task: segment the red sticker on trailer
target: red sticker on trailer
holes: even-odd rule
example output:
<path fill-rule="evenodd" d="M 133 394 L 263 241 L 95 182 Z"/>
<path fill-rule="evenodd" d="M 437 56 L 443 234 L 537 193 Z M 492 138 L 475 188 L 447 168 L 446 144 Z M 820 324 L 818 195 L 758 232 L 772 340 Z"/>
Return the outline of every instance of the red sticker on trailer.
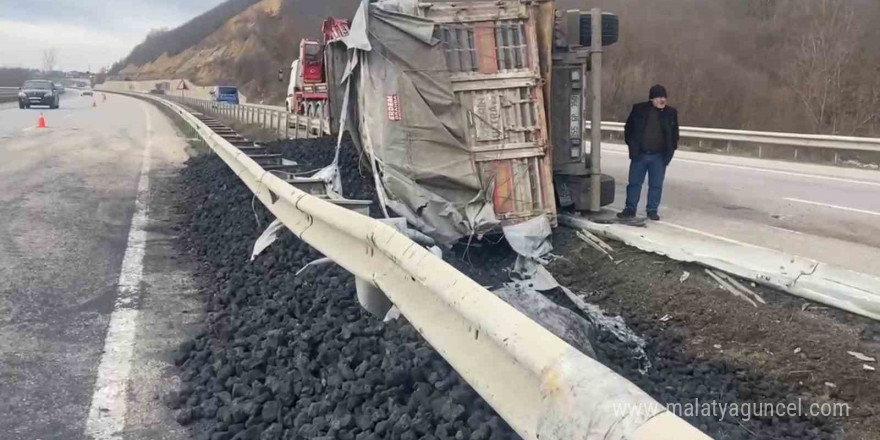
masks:
<path fill-rule="evenodd" d="M 386 103 L 388 119 L 391 121 L 401 121 L 401 113 L 399 97 L 398 95 L 388 95 L 386 98 Z"/>

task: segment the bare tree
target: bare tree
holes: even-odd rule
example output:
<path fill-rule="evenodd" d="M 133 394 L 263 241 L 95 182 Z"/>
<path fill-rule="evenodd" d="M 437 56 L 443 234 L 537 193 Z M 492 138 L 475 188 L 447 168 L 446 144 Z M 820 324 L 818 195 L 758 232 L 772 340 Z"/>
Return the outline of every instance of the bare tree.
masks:
<path fill-rule="evenodd" d="M 57 53 L 54 48 L 50 48 L 42 51 L 42 56 L 43 70 L 46 72 L 51 72 L 55 69 L 57 58 Z"/>
<path fill-rule="evenodd" d="M 793 23 L 803 23 L 799 37 L 793 43 L 793 56 L 788 65 L 786 82 L 802 104 L 805 111 L 815 132 L 823 132 L 838 133 L 845 112 L 845 76 L 857 47 L 857 40 L 860 32 L 852 7 L 844 0 L 802 0 L 791 4 L 802 8 L 803 14 Z"/>

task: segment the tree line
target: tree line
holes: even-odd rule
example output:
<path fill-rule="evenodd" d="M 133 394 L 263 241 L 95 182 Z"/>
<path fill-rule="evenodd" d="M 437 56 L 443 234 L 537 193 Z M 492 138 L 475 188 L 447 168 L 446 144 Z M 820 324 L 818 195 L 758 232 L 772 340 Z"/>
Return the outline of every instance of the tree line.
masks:
<path fill-rule="evenodd" d="M 606 119 L 623 121 L 633 102 L 646 100 L 648 88 L 655 83 L 663 83 L 670 89 L 671 104 L 679 108 L 683 125 L 738 129 L 869 136 L 880 135 L 880 31 L 875 24 L 880 15 L 880 2 L 873 0 L 719 0 L 710 2 L 699 0 L 606 0 L 595 2 L 620 16 L 621 34 L 619 43 L 605 51 L 604 100 Z M 573 6 L 577 2 L 564 0 L 559 4 Z"/>

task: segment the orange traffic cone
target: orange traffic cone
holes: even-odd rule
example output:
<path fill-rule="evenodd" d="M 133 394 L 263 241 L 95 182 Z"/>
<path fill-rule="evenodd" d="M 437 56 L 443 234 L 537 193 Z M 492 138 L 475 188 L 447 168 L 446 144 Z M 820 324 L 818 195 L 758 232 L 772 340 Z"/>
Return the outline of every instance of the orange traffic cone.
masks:
<path fill-rule="evenodd" d="M 40 113 L 40 115 L 38 121 L 37 128 L 47 128 L 47 126 L 43 113 Z"/>

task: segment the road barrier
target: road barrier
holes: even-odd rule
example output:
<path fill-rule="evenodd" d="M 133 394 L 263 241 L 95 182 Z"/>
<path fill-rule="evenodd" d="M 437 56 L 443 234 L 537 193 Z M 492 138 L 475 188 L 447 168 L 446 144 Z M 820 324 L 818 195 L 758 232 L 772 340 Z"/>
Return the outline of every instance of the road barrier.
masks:
<path fill-rule="evenodd" d="M 266 170 L 203 123 L 198 118 L 176 103 L 150 95 L 129 94 L 166 106 L 188 124 L 254 193 L 269 210 L 297 236 L 353 274 L 381 289 L 415 328 L 523 439 L 705 440 L 710 438 L 670 412 L 633 384 L 598 362 L 581 353 L 427 250 L 386 224 L 312 196 L 295 188 Z M 217 111 L 227 115 L 245 111 L 241 106 L 220 106 Z"/>
<path fill-rule="evenodd" d="M 0 102 L 14 101 L 18 99 L 19 87 L 0 87 Z"/>
<path fill-rule="evenodd" d="M 271 131 L 280 137 L 289 138 L 313 138 L 331 135 L 329 122 L 321 118 L 310 118 L 265 106 L 249 104 L 235 104 L 195 98 L 170 95 L 165 95 L 164 99 L 170 100 L 207 114 L 250 125 L 255 125 Z"/>
<path fill-rule="evenodd" d="M 799 149 L 823 149 L 832 151 L 834 155 L 833 163 L 840 163 L 840 152 L 861 152 L 880 153 L 880 138 L 873 138 L 838 136 L 800 134 L 794 133 L 748 131 L 693 127 L 680 127 L 680 138 L 690 140 L 689 146 L 700 149 L 712 147 L 722 149 L 729 153 L 733 147 L 740 145 L 746 145 L 756 148 L 758 157 L 765 157 L 767 147 L 782 146 L 793 147 L 793 159 L 799 159 Z M 624 123 L 616 122 L 602 122 L 603 138 L 623 142 Z M 591 123 L 587 120 L 586 125 L 587 129 L 591 129 Z"/>

